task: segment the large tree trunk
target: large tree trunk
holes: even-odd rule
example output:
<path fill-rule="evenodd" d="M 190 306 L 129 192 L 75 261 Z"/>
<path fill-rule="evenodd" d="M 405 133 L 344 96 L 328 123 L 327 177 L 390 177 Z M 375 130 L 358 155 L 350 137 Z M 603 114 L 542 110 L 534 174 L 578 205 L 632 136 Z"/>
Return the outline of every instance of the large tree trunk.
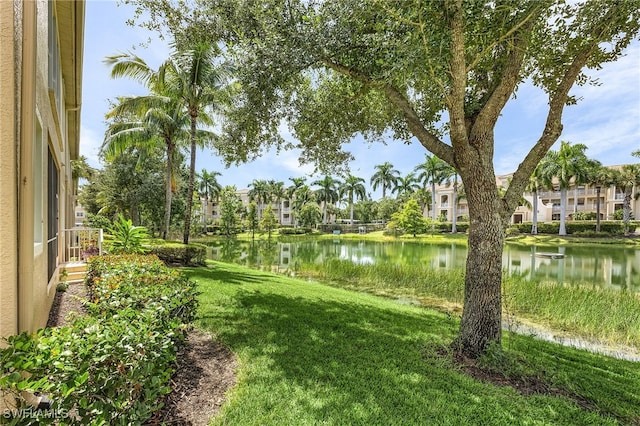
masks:
<path fill-rule="evenodd" d="M 433 182 L 431 183 L 432 203 L 432 219 L 435 223 L 436 219 L 436 192 L 435 183 Z"/>
<path fill-rule="evenodd" d="M 196 158 L 196 122 L 197 116 L 191 115 L 191 138 L 190 169 L 187 196 L 187 200 L 185 216 L 185 224 L 184 229 L 183 242 L 185 245 L 189 243 L 190 230 L 191 224 L 191 219 L 193 199 Z"/>
<path fill-rule="evenodd" d="M 170 223 L 171 211 L 172 195 L 171 180 L 173 164 L 173 145 L 171 142 L 167 142 L 167 166 L 165 176 L 165 203 L 164 224 L 162 232 L 162 238 L 166 240 L 169 235 Z"/>
<path fill-rule="evenodd" d="M 567 193 L 567 188 L 560 188 L 561 206 L 560 216 L 559 235 L 563 236 L 567 235 L 565 222 L 566 220 L 566 215 Z"/>
<path fill-rule="evenodd" d="M 532 215 L 533 213 L 532 221 L 532 225 L 531 234 L 536 236 L 538 232 L 537 228 L 538 216 L 537 217 L 538 209 L 538 199 L 537 190 L 535 187 L 533 191 L 532 210 Z"/>
<path fill-rule="evenodd" d="M 473 173 L 472 178 L 463 179 L 467 193 L 469 208 L 470 222 L 465 282 L 464 308 L 458 337 L 454 345 L 462 354 L 475 358 L 485 351 L 490 342 L 501 343 L 501 301 L 502 255 L 504 240 L 504 222 L 500 215 L 500 202 L 496 189 L 494 177 L 485 172 Z"/>

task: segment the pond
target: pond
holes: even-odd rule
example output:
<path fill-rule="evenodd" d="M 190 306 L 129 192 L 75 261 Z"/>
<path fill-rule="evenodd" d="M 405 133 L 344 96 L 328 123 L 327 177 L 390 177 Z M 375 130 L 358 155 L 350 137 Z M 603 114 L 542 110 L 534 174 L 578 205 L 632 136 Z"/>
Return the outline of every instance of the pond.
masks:
<path fill-rule="evenodd" d="M 265 267 L 282 272 L 294 270 L 304 263 L 321 263 L 325 260 L 335 258 L 360 264 L 391 263 L 402 265 L 422 265 L 441 270 L 464 269 L 467 253 L 466 247 L 454 244 L 431 244 L 402 241 L 390 242 L 357 241 L 340 239 L 329 240 L 323 239 L 294 242 L 248 242 L 233 240 L 219 240 L 208 243 L 208 255 L 210 259 L 244 264 L 253 267 Z M 627 247 L 606 245 L 585 247 L 575 246 L 560 247 L 552 246 L 527 246 L 515 244 L 507 244 L 503 253 L 503 267 L 507 273 L 521 276 L 531 280 L 551 281 L 566 284 L 585 284 L 597 287 L 640 292 L 640 249 Z"/>

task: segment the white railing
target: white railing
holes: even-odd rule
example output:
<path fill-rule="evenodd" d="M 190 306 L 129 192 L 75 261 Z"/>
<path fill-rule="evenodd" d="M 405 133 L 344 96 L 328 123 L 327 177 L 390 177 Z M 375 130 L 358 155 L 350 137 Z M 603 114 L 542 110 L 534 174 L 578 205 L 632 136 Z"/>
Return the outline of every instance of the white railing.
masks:
<path fill-rule="evenodd" d="M 64 240 L 65 244 L 64 257 L 63 261 L 66 263 L 75 261 L 80 262 L 85 262 L 90 256 L 102 255 L 103 230 L 100 228 L 92 228 L 77 227 L 64 230 Z"/>

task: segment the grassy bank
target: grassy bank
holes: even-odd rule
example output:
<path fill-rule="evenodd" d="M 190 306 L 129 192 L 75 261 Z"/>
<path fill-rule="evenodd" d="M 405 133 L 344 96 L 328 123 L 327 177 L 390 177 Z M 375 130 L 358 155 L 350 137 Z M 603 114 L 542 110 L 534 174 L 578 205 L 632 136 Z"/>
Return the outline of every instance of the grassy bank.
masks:
<path fill-rule="evenodd" d="M 503 276 L 503 302 L 505 314 L 526 319 L 564 333 L 607 343 L 640 347 L 640 295 L 628 292 L 531 282 L 518 277 Z M 336 286 L 398 298 L 412 298 L 418 303 L 443 309 L 451 315 L 459 315 L 464 297 L 464 275 L 462 271 L 442 271 L 416 265 L 368 264 L 355 264 L 349 261 L 333 259 L 320 264 L 303 264 L 298 271 L 298 275 L 326 282 Z"/>
<path fill-rule="evenodd" d="M 450 343 L 459 324 L 455 317 L 379 297 L 257 271 L 234 265 L 211 263 L 209 268 L 188 268 L 188 275 L 198 282 L 201 293 L 198 326 L 210 332 L 237 353 L 240 363 L 238 384 L 214 424 L 355 424 L 473 424 L 493 425 L 516 424 L 631 424 L 640 422 L 640 395 L 637 390 L 640 374 L 636 364 L 542 342 L 523 336 L 507 337 L 506 352 L 493 352 L 483 360 L 508 375 L 532 377 L 567 396 L 524 395 L 510 387 L 500 387 L 474 379 L 463 373 L 442 351 Z"/>

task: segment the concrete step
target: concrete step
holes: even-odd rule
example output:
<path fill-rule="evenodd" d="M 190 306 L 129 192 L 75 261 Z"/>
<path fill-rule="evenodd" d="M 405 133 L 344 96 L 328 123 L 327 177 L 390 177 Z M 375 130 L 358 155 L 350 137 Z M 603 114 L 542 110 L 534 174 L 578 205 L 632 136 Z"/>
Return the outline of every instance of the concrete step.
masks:
<path fill-rule="evenodd" d="M 82 262 L 71 262 L 61 266 L 59 270 L 60 272 L 58 280 L 60 282 L 65 282 L 68 284 L 83 283 L 86 275 L 86 264 Z M 62 274 L 66 271 L 66 277 Z"/>

